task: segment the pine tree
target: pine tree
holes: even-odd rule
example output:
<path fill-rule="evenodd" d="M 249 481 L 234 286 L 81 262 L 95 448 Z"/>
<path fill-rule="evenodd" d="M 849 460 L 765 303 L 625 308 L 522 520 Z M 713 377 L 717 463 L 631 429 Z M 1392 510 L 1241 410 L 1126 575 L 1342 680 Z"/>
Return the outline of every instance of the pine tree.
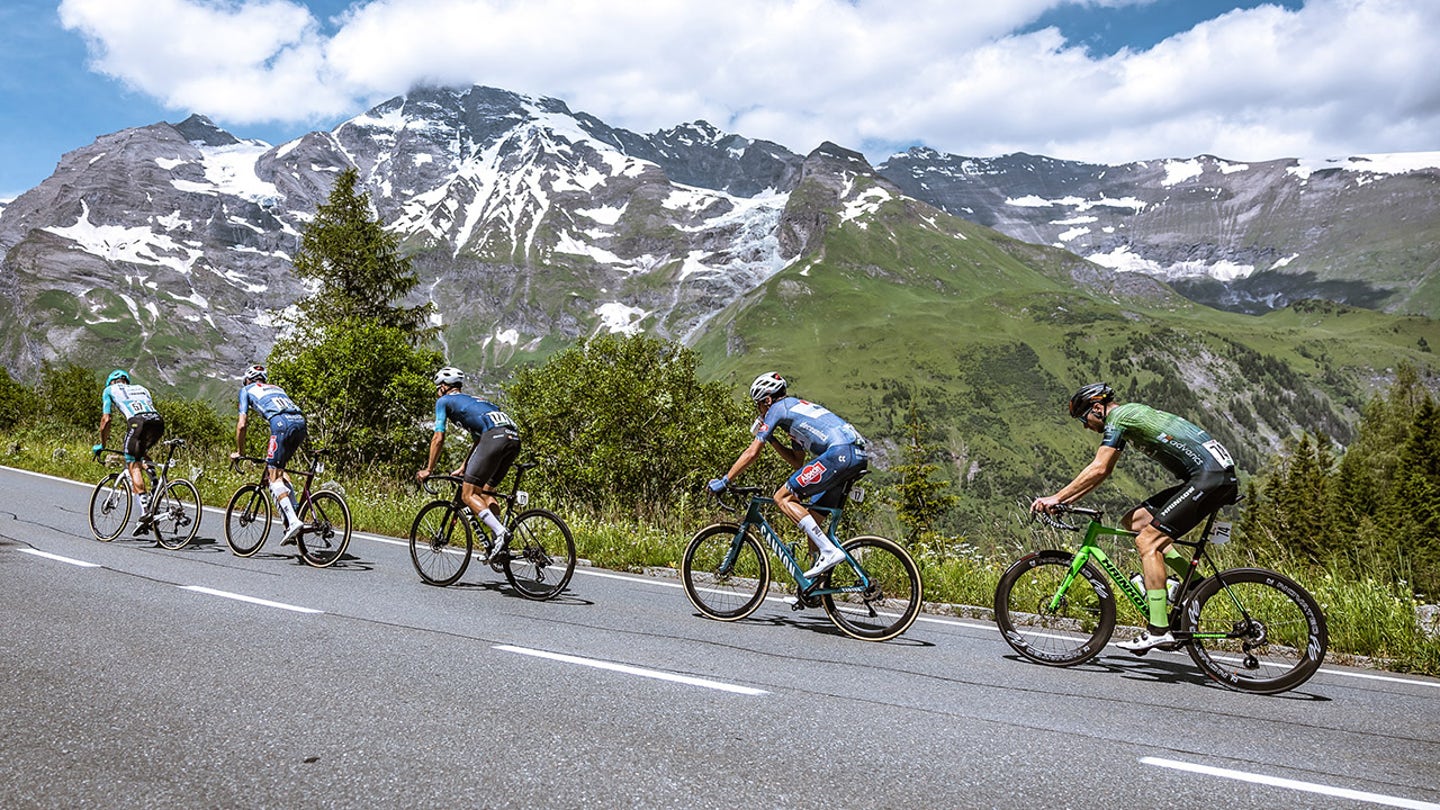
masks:
<path fill-rule="evenodd" d="M 945 514 L 957 504 L 959 498 L 950 491 L 950 482 L 931 478 L 940 467 L 929 460 L 935 450 L 924 441 L 924 425 L 912 406 L 906 426 L 908 442 L 902 449 L 902 462 L 891 469 L 897 479 L 887 500 L 894 506 L 897 518 L 906 529 L 906 536 L 912 544 L 921 543 L 928 535 L 933 534 Z"/>
<path fill-rule="evenodd" d="M 1393 530 L 1410 562 L 1412 584 L 1416 591 L 1432 595 L 1440 594 L 1440 411 L 1428 395 L 1419 406 L 1410 436 L 1401 450 L 1391 507 L 1394 520 Z"/>

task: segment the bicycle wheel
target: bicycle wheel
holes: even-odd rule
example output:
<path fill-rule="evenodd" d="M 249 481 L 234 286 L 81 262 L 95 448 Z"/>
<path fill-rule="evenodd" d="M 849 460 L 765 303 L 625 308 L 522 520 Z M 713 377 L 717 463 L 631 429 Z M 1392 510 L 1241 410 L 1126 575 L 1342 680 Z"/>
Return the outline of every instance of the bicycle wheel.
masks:
<path fill-rule="evenodd" d="M 182 548 L 192 540 L 197 532 L 201 517 L 201 504 L 198 490 L 189 480 L 177 479 L 167 483 L 156 497 L 153 522 L 160 545 L 168 549 L 174 550 Z"/>
<path fill-rule="evenodd" d="M 561 518 L 548 510 L 533 509 L 519 515 L 512 526 L 507 555 L 503 558 L 506 579 L 524 597 L 539 601 L 547 600 L 562 592 L 570 580 L 576 563 L 576 551 L 571 531 Z"/>
<path fill-rule="evenodd" d="M 271 506 L 265 489 L 256 484 L 248 484 L 240 487 L 230 499 L 225 516 L 225 538 L 233 554 L 242 557 L 252 556 L 263 546 L 272 525 Z"/>
<path fill-rule="evenodd" d="M 351 518 L 348 506 L 338 493 L 321 490 L 311 494 L 299 511 L 299 518 L 304 525 L 297 537 L 297 545 L 302 559 L 313 567 L 321 568 L 331 566 L 343 556 L 351 537 Z"/>
<path fill-rule="evenodd" d="M 122 532 L 131 512 L 133 498 L 131 492 L 128 473 L 111 473 L 103 478 L 93 490 L 89 505 L 89 521 L 92 532 L 97 540 L 108 542 L 112 540 Z"/>
<path fill-rule="evenodd" d="M 433 585 L 446 586 L 455 582 L 462 576 L 470 560 L 473 547 L 473 535 L 469 525 L 456 505 L 450 501 L 435 500 L 422 507 L 412 524 L 409 537 L 410 555 L 414 566 L 423 581 Z"/>
<path fill-rule="evenodd" d="M 1115 601 L 1113 589 L 1101 571 L 1087 561 L 1062 594 L 1060 590 L 1072 567 L 1073 555 L 1066 551 L 1050 550 L 1029 554 L 1012 564 L 1002 575 L 997 585 L 994 607 L 995 619 L 1004 639 L 1017 653 L 1034 662 L 1055 666 L 1075 665 L 1091 659 L 1102 650 L 1113 632 L 1115 621 Z"/>
<path fill-rule="evenodd" d="M 703 615 L 717 620 L 730 621 L 741 619 L 753 613 L 762 602 L 770 580 L 769 560 L 759 545 L 749 533 L 740 536 L 740 527 L 734 524 L 714 524 L 698 532 L 684 551 L 681 567 L 682 581 L 687 597 Z"/>
<path fill-rule="evenodd" d="M 1329 641 L 1324 615 L 1312 596 L 1289 578 L 1264 569 L 1231 569 L 1203 582 L 1181 611 L 1181 629 L 1190 631 L 1189 654 L 1206 675 L 1230 689 L 1270 695 L 1292 689 L 1306 682 L 1320 667 Z"/>
<path fill-rule="evenodd" d="M 857 639 L 883 641 L 899 636 L 913 624 L 922 606 L 923 588 L 919 571 L 912 557 L 894 541 L 879 536 L 861 536 L 844 543 L 843 547 L 864 574 L 864 579 L 850 562 L 842 562 L 830 570 L 819 585 L 819 589 L 858 589 L 851 592 L 824 594 L 822 603 L 832 621 L 845 633 Z"/>

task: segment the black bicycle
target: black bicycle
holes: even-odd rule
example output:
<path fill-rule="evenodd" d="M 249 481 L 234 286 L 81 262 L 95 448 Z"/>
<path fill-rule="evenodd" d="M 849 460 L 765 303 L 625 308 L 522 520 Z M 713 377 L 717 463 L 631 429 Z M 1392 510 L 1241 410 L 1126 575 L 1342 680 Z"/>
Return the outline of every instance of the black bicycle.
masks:
<path fill-rule="evenodd" d="M 509 583 L 524 597 L 540 601 L 552 598 L 564 590 L 571 578 L 576 562 L 576 552 L 571 530 L 559 516 L 545 509 L 533 508 L 517 512 L 528 505 L 528 493 L 518 488 L 524 471 L 537 466 L 532 461 L 514 464 L 515 473 L 510 494 L 491 490 L 485 493 L 505 503 L 503 522 L 510 535 L 505 552 L 493 555 L 494 540 L 475 514 L 461 499 L 462 478 L 449 475 L 430 475 L 421 486 L 431 494 L 437 494 L 438 485 L 449 484 L 452 490 L 449 499 L 438 498 L 425 504 L 419 511 L 410 530 L 409 545 L 412 562 L 423 582 L 445 587 L 458 581 L 469 565 L 476 535 L 480 537 L 484 548 L 484 559 L 495 572 L 504 574 Z"/>
<path fill-rule="evenodd" d="M 304 479 L 302 491 L 297 494 L 298 518 L 303 525 L 295 540 L 301 557 L 309 565 L 320 568 L 331 566 L 343 556 L 351 537 L 351 514 L 341 493 L 325 489 L 311 490 L 313 479 L 324 471 L 322 456 L 325 451 L 310 451 L 310 469 L 302 471 L 288 469 L 283 471 Z M 241 461 L 256 464 L 261 468 L 258 482 L 243 485 L 234 493 L 227 507 L 225 518 L 225 534 L 227 543 L 236 556 L 249 557 L 258 552 L 268 536 L 272 523 L 271 493 L 264 458 L 241 456 L 232 460 L 232 467 L 239 473 Z"/>
<path fill-rule="evenodd" d="M 197 487 L 188 479 L 168 477 L 176 448 L 184 446 L 186 441 L 177 437 L 162 442 L 168 450 L 164 463 L 157 467 L 147 456 L 140 459 L 149 482 L 149 509 L 139 520 L 148 520 L 158 543 L 167 549 L 178 550 L 190 542 L 197 533 L 201 518 L 202 506 Z M 93 535 L 99 540 L 109 542 L 122 532 L 130 516 L 134 500 L 129 472 L 123 469 L 105 475 L 93 490 L 89 506 L 89 520 Z M 101 448 L 94 453 L 95 460 L 100 461 L 103 454 L 125 455 L 121 450 Z"/>

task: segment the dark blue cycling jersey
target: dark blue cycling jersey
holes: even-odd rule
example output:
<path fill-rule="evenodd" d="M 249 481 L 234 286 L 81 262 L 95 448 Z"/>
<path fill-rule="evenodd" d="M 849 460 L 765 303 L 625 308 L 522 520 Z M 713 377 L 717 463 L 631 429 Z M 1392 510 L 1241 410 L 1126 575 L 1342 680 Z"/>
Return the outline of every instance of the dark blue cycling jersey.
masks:
<path fill-rule="evenodd" d="M 444 434 L 448 420 L 453 420 L 476 437 L 489 430 L 498 427 L 515 428 L 515 423 L 510 417 L 490 402 L 462 392 L 453 392 L 437 399 L 435 413 L 435 432 Z"/>
<path fill-rule="evenodd" d="M 776 429 L 783 429 L 812 456 L 818 456 L 829 448 L 845 445 L 857 445 L 863 448 L 865 441 L 852 425 L 822 406 L 791 396 L 772 403 L 758 423 L 754 434 L 756 439 L 768 441 Z"/>

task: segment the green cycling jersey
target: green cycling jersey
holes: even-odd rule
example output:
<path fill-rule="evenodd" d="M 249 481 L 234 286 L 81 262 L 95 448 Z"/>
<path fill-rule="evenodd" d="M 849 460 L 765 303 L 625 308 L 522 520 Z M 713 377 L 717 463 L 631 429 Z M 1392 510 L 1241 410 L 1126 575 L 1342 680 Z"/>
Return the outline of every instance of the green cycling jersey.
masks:
<path fill-rule="evenodd" d="M 1127 442 L 1134 441 L 1141 451 L 1157 461 L 1180 479 L 1189 480 L 1201 472 L 1234 469 L 1234 462 L 1227 449 L 1198 426 L 1176 415 L 1139 403 L 1125 403 L 1111 409 L 1106 416 L 1102 444 L 1123 451 Z"/>

